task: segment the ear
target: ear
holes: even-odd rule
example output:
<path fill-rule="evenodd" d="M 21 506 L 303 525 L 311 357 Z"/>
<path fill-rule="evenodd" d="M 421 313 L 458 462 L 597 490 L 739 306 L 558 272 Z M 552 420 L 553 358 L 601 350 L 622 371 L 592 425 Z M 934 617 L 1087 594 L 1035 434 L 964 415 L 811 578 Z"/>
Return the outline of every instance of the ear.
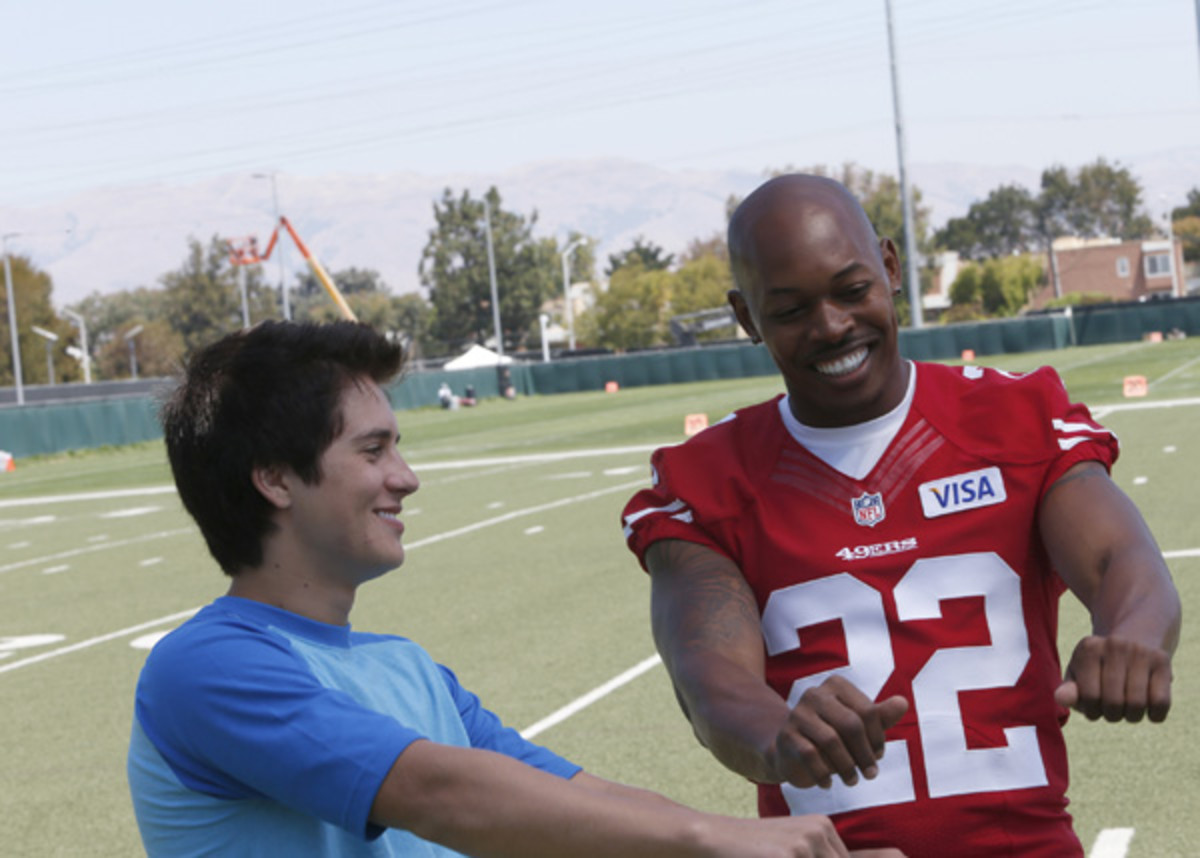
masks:
<path fill-rule="evenodd" d="M 285 509 L 291 506 L 292 502 L 288 477 L 290 471 L 282 466 L 273 465 L 256 467 L 251 471 L 251 480 L 255 487 L 271 505 L 279 509 Z"/>
<path fill-rule="evenodd" d="M 884 237 L 879 242 L 881 256 L 893 295 L 901 292 L 903 280 L 902 268 L 896 246 L 890 238 Z"/>
<path fill-rule="evenodd" d="M 733 310 L 740 325 L 749 336 L 753 343 L 757 344 L 762 342 L 762 338 L 757 329 L 744 296 L 740 290 L 732 289 L 727 292 L 727 301 Z"/>

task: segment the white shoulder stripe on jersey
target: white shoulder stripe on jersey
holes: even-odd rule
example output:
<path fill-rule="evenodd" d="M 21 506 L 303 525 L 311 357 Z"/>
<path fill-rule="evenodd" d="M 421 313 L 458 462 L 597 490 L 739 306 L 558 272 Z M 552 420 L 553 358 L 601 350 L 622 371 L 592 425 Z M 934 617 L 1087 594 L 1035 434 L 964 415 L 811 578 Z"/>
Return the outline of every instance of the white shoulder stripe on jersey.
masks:
<path fill-rule="evenodd" d="M 645 516 L 656 513 L 663 513 L 674 514 L 686 509 L 686 504 L 680 499 L 676 499 L 667 505 L 659 507 L 649 507 L 624 517 L 624 522 L 625 526 L 623 529 L 625 537 L 628 538 L 632 532 L 632 525 Z M 690 521 L 690 509 L 686 514 Z"/>
<path fill-rule="evenodd" d="M 1114 433 L 1110 430 L 1087 423 L 1073 422 L 1067 422 L 1059 418 L 1054 418 L 1051 423 L 1055 429 L 1062 432 L 1088 432 L 1096 434 L 1104 434 L 1113 435 Z"/>

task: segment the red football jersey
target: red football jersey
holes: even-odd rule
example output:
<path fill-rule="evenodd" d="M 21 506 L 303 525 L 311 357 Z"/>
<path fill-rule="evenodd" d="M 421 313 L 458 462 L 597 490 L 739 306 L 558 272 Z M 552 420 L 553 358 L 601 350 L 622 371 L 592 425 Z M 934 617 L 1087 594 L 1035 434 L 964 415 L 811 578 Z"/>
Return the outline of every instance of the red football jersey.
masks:
<path fill-rule="evenodd" d="M 907 418 L 876 465 L 862 480 L 852 479 L 819 460 L 791 436 L 781 415 L 782 397 L 744 409 L 679 446 L 660 449 L 653 455 L 654 486 L 633 496 L 623 515 L 629 545 L 642 562 L 649 544 L 665 538 L 703 543 L 735 560 L 756 595 L 761 614 L 768 683 L 794 706 L 806 688 L 841 673 L 873 700 L 902 694 L 911 704 L 903 720 L 890 730 L 878 777 L 847 788 L 836 777 L 830 790 L 759 785 L 760 814 L 830 813 L 848 847 L 898 846 L 911 858 L 952 855 L 1062 858 L 1084 854 L 1066 812 L 1067 762 L 1061 727 L 1067 715 L 1051 696 L 1062 678 L 1056 644 L 1058 599 L 1065 588 L 1040 543 L 1036 513 L 1043 494 L 1070 466 L 1086 459 L 1111 465 L 1117 457 L 1116 436 L 1095 423 L 1084 406 L 1070 403 L 1059 376 L 1050 368 L 1019 376 L 981 368 L 915 364 L 916 390 Z"/>

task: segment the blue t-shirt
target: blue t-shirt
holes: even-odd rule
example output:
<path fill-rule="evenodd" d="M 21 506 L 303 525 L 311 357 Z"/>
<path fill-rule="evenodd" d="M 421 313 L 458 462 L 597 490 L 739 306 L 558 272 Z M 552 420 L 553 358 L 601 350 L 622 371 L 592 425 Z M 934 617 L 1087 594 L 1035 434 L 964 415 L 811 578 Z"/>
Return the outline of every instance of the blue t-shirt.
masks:
<path fill-rule="evenodd" d="M 563 778 L 571 777 L 580 769 L 507 728 L 418 645 L 401 637 L 353 632 L 348 626 L 330 626 L 254 601 L 228 596 L 218 599 L 154 646 L 139 678 L 127 769 L 135 812 L 145 847 L 150 856 L 268 856 L 310 854 L 343 856 L 451 856 L 459 854 L 400 830 L 373 826 L 367 818 L 378 789 L 400 753 L 415 739 L 497 751 Z"/>

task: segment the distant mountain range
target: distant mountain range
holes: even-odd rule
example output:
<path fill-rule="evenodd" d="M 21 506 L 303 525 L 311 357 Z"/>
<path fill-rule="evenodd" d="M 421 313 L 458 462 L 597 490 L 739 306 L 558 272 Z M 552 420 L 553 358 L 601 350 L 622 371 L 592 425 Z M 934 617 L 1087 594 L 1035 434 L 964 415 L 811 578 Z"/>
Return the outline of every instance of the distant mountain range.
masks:
<path fill-rule="evenodd" d="M 627 160 L 539 162 L 497 174 L 337 174 L 318 177 L 278 176 L 280 205 L 306 244 L 329 271 L 353 267 L 376 269 L 395 294 L 417 290 L 419 257 L 433 225 L 432 206 L 447 186 L 457 194 L 468 188 L 475 197 L 495 183 L 507 210 L 539 214 L 535 233 L 563 238 L 572 229 L 596 238 L 598 265 L 641 235 L 678 255 L 693 238 L 707 238 L 724 228 L 726 198 L 746 194 L 762 181 L 762 174 L 745 171 L 669 170 Z M 0 207 L 0 223 L 20 236 L 9 241 L 12 251 L 28 255 L 54 278 L 54 303 L 61 307 L 93 293 L 157 285 L 162 275 L 182 266 L 189 235 L 207 243 L 213 235 L 228 237 L 256 234 L 264 243 L 273 221 L 269 183 L 241 173 L 185 185 L 128 186 L 95 190 L 49 204 L 26 208 Z M 911 179 L 932 211 L 934 227 L 966 212 L 970 204 L 1001 184 L 1017 183 L 1036 190 L 1041 168 L 915 163 Z M 1144 203 L 1158 219 L 1167 207 L 1182 204 L 1189 189 L 1200 185 L 1200 146 L 1157 152 L 1120 163 L 1133 171 L 1145 189 Z M 301 257 L 291 245 L 285 247 L 287 269 L 303 269 Z M 278 281 L 278 269 L 274 260 L 265 268 L 269 281 Z"/>

